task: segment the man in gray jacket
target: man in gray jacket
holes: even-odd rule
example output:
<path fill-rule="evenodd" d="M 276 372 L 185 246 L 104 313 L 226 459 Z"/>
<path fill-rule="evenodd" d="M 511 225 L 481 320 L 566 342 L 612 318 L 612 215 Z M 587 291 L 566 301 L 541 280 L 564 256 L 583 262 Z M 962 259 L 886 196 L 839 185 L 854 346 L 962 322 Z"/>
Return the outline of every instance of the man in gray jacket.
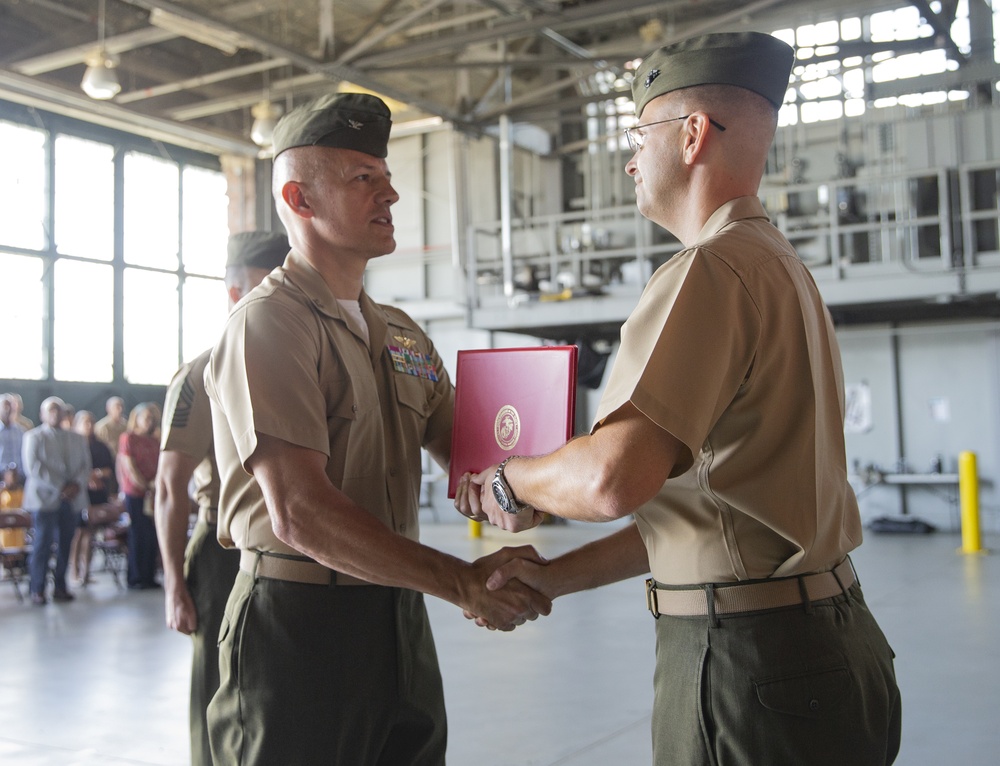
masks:
<path fill-rule="evenodd" d="M 26 477 L 22 507 L 32 512 L 34 529 L 34 545 L 29 565 L 31 602 L 39 606 L 47 604 L 46 580 L 53 541 L 57 542 L 53 600 L 59 602 L 71 601 L 74 597 L 66 587 L 66 573 L 71 542 L 82 510 L 86 507 L 88 495 L 86 490 L 91 467 L 89 450 L 81 435 L 58 427 L 66 404 L 59 397 L 49 397 L 42 402 L 40 409 L 41 425 L 27 432 L 23 439 L 22 468 Z"/>

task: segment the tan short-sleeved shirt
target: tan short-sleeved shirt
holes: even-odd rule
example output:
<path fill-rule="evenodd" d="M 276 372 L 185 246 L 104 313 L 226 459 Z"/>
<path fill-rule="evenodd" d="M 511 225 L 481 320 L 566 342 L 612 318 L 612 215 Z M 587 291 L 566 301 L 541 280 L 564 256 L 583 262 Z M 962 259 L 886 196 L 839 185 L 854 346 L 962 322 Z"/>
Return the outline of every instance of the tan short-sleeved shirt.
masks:
<path fill-rule="evenodd" d="M 113 458 L 117 454 L 120 437 L 127 429 L 127 424 L 125 420 L 117 420 L 108 415 L 96 422 L 94 429 L 95 436 L 107 446 L 112 453 Z"/>
<path fill-rule="evenodd" d="M 595 426 L 628 401 L 687 447 L 658 495 L 635 513 L 655 579 L 666 584 L 722 582 L 829 570 L 861 542 L 862 532 L 856 499 L 847 479 L 843 426 L 844 394 L 840 354 L 831 319 L 810 274 L 788 242 L 769 221 L 757 197 L 743 197 L 725 204 L 707 221 L 694 246 L 679 253 L 654 273 L 635 310 L 622 328 L 620 349 L 595 419 Z"/>
<path fill-rule="evenodd" d="M 276 270 L 236 306 L 206 368 L 206 387 L 212 402 L 216 453 L 222 477 L 219 534 L 221 544 L 280 553 L 295 553 L 275 537 L 260 488 L 244 468 L 257 446 L 258 432 L 328 455 L 327 474 L 332 483 L 368 512 L 401 535 L 417 540 L 421 467 L 420 448 L 451 430 L 455 392 L 440 358 L 426 334 L 404 311 L 374 303 L 363 292 L 359 302 L 369 330 L 370 346 L 365 343 L 319 275 L 298 252 L 291 251 L 283 267 Z"/>
<path fill-rule="evenodd" d="M 178 370 L 168 387 L 165 399 L 162 423 L 161 451 L 177 451 L 195 459 L 201 459 L 193 474 L 194 496 L 199 508 L 214 509 L 218 507 L 220 488 L 219 475 L 215 460 L 210 402 L 204 386 L 204 371 L 212 350 L 208 349 Z"/>

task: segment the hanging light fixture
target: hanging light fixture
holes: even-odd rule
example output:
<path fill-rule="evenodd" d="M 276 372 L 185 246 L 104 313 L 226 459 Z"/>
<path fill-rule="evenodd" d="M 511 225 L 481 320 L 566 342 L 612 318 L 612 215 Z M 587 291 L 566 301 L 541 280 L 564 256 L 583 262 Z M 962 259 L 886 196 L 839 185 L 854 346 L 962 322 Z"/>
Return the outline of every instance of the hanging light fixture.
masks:
<path fill-rule="evenodd" d="M 85 60 L 87 67 L 81 85 L 82 90 L 90 97 L 97 100 L 107 100 L 112 98 L 122 89 L 115 70 L 118 64 L 117 57 L 107 53 L 104 46 L 105 20 L 105 0 L 99 0 L 98 17 L 98 47 L 87 56 Z"/>
<path fill-rule="evenodd" d="M 265 99 L 251 106 L 251 114 L 254 118 L 250 134 L 251 139 L 259 146 L 263 148 L 269 148 L 272 142 L 273 132 L 277 122 L 282 113 L 281 107 Z"/>

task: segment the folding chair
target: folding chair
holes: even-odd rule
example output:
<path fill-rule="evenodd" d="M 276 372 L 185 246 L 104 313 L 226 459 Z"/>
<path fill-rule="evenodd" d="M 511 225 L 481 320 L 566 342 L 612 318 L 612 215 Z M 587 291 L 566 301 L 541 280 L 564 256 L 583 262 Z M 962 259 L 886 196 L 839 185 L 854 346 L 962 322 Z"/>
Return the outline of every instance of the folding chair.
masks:
<path fill-rule="evenodd" d="M 100 553 L 102 557 L 102 565 L 96 569 L 92 568 L 91 573 L 105 571 L 111 574 L 113 581 L 119 589 L 125 589 L 124 576 L 127 571 L 127 534 L 128 526 L 122 520 L 124 505 L 117 499 L 103 504 L 89 506 L 86 510 L 87 523 L 92 535 L 93 550 Z"/>
<path fill-rule="evenodd" d="M 20 582 L 27 574 L 27 561 L 31 552 L 30 533 L 32 526 L 32 519 L 30 514 L 22 510 L 1 510 L 0 515 L 0 579 L 8 579 L 12 582 L 18 601 L 23 602 L 23 596 L 20 590 Z"/>

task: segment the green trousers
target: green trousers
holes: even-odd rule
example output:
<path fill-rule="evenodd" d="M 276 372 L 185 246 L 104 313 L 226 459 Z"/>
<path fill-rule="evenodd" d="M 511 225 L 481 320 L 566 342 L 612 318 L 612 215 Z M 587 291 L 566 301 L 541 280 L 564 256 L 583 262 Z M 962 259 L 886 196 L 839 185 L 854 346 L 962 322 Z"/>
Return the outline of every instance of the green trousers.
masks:
<path fill-rule="evenodd" d="M 227 601 L 239 567 L 239 550 L 222 548 L 216 537 L 216 526 L 199 521 L 195 527 L 185 552 L 184 575 L 198 614 L 198 628 L 192 636 L 193 652 L 189 713 L 190 717 L 191 757 L 192 766 L 213 766 L 206 717 L 206 710 L 219 685 L 218 637 Z"/>
<path fill-rule="evenodd" d="M 445 763 L 446 723 L 443 690 L 436 652 L 422 594 L 402 589 L 377 586 L 308 585 L 252 576 L 240 570 L 230 596 L 220 634 L 220 688 L 209 706 L 208 717 L 213 755 L 217 764 L 249 766 L 441 766 Z"/>
<path fill-rule="evenodd" d="M 891 650 L 865 603 L 857 583 L 846 594 L 802 606 L 716 619 L 662 616 L 656 621 L 657 657 L 653 719 L 653 759 L 656 766 L 882 766 L 893 763 L 900 745 L 901 709 Z"/>

